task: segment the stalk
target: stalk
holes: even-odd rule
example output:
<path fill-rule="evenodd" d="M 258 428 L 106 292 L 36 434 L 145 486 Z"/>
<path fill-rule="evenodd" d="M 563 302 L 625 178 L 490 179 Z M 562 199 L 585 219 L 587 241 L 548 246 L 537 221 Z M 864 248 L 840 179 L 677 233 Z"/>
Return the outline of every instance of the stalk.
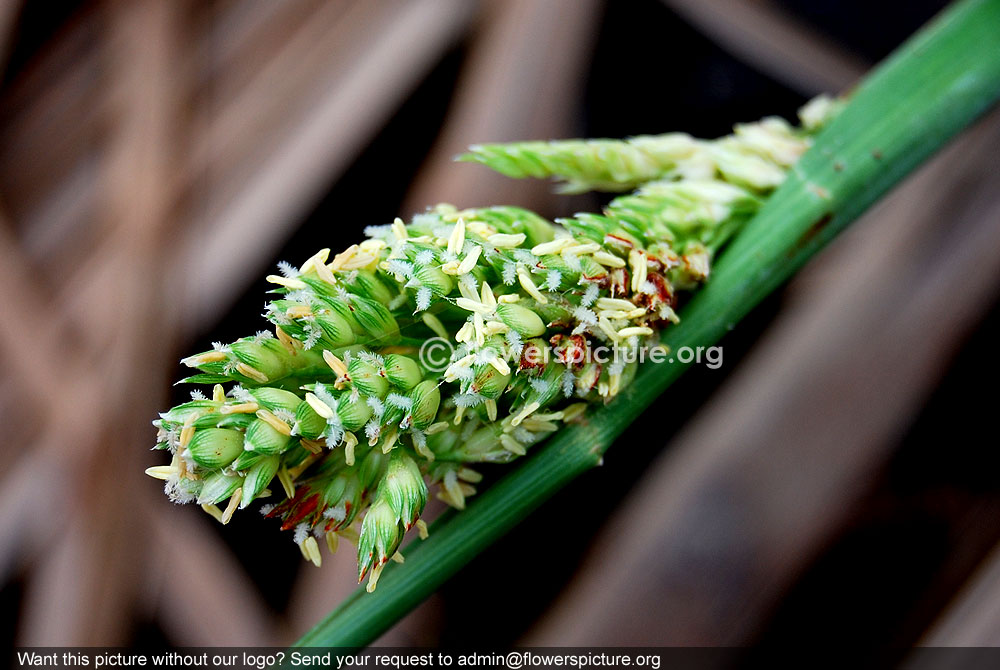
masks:
<path fill-rule="evenodd" d="M 1000 54 L 994 39 L 1000 27 L 1000 0 L 965 0 L 952 6 L 898 50 L 865 80 L 841 114 L 816 137 L 814 146 L 795 167 L 792 174 L 720 256 L 712 278 L 683 311 L 681 324 L 665 331 L 663 341 L 673 349 L 711 345 L 894 184 L 985 111 L 1000 95 Z M 475 556 L 570 481 L 598 463 L 606 448 L 688 367 L 682 363 L 644 364 L 635 380 L 609 404 L 592 412 L 585 422 L 564 427 L 535 450 L 522 464 L 473 500 L 461 514 L 447 514 L 432 526 L 430 538 L 409 547 L 404 564 L 389 567 L 382 577 L 383 588 L 373 594 L 355 593 L 296 643 L 300 646 L 360 647 L 371 642 Z"/>

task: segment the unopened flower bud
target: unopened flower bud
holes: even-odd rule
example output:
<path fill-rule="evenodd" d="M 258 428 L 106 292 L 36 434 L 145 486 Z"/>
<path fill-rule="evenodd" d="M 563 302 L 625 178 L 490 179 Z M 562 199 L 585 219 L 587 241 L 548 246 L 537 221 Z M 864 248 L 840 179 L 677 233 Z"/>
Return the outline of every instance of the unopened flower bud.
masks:
<path fill-rule="evenodd" d="M 225 499 L 234 493 L 236 489 L 241 487 L 243 483 L 243 478 L 238 476 L 226 475 L 220 472 L 214 472 L 209 474 L 204 478 L 202 487 L 197 500 L 198 504 L 213 504 Z"/>
<path fill-rule="evenodd" d="M 350 431 L 355 431 L 361 429 L 371 418 L 373 414 L 373 409 L 364 396 L 360 396 L 352 400 L 350 395 L 345 394 L 340 397 L 336 410 L 336 412 L 344 429 Z"/>
<path fill-rule="evenodd" d="M 536 337 L 545 333 L 546 327 L 541 317 L 534 311 L 515 303 L 500 303 L 496 309 L 497 318 L 506 325 L 524 337 Z"/>
<path fill-rule="evenodd" d="M 359 270 L 353 282 L 355 292 L 376 302 L 384 304 L 388 303 L 393 297 L 392 291 L 370 270 Z"/>
<path fill-rule="evenodd" d="M 425 429 L 434 422 L 440 405 L 441 397 L 437 383 L 431 380 L 425 380 L 414 387 L 409 393 L 412 403 L 410 414 L 410 426 L 419 430 Z"/>
<path fill-rule="evenodd" d="M 455 285 L 453 278 L 441 270 L 440 267 L 434 265 L 418 266 L 414 273 L 415 279 L 423 286 L 429 288 L 434 295 L 441 296 L 446 296 L 453 290 Z"/>
<path fill-rule="evenodd" d="M 259 405 L 273 412 L 279 410 L 291 413 L 295 412 L 302 401 L 300 397 L 289 391 L 282 389 L 270 387 L 258 387 L 249 391 Z"/>
<path fill-rule="evenodd" d="M 380 399 L 385 397 L 389 389 L 389 382 L 376 364 L 356 356 L 351 361 L 348 367 L 350 377 L 352 382 L 364 395 L 376 397 Z"/>
<path fill-rule="evenodd" d="M 377 497 L 386 501 L 404 527 L 408 530 L 420 515 L 427 501 L 427 488 L 418 466 L 412 459 L 400 450 L 394 450 L 391 455 L 385 476 L 381 482 Z"/>
<path fill-rule="evenodd" d="M 385 356 L 385 366 L 384 364 L 385 375 L 391 384 L 407 392 L 423 380 L 420 368 L 416 361 L 409 357 L 397 354 L 390 354 Z"/>
<path fill-rule="evenodd" d="M 277 473 L 281 463 L 280 457 L 276 455 L 263 457 L 246 472 L 244 483 L 242 489 L 242 498 L 240 504 L 241 510 L 249 505 L 270 483 Z"/>
<path fill-rule="evenodd" d="M 365 344 L 375 343 L 380 344 L 389 344 L 399 338 L 399 327 L 392 315 L 383 303 L 363 298 L 356 298 L 351 302 L 354 309 L 354 316 L 366 334 L 358 340 Z"/>
<path fill-rule="evenodd" d="M 325 431 L 327 427 L 327 420 L 321 416 L 312 408 L 308 402 L 302 401 L 295 410 L 295 424 L 297 434 L 310 439 L 315 439 L 321 436 Z"/>
<path fill-rule="evenodd" d="M 290 445 L 292 438 L 278 430 L 269 423 L 257 418 L 248 428 L 246 432 L 244 448 L 249 451 L 253 451 L 267 455 L 279 454 L 285 451 Z"/>
<path fill-rule="evenodd" d="M 193 460 L 200 466 L 211 469 L 223 468 L 233 462 L 243 449 L 243 434 L 239 431 L 230 429 L 206 428 L 195 432 L 187 446 Z"/>
<path fill-rule="evenodd" d="M 501 374 L 493 365 L 485 365 L 474 379 L 471 391 L 491 400 L 497 400 L 507 388 L 512 378 L 513 373 Z"/>
<path fill-rule="evenodd" d="M 364 577 L 369 567 L 382 565 L 394 554 L 402 538 L 402 530 L 396 514 L 385 500 L 379 499 L 370 507 L 363 520 L 358 546 L 359 581 Z"/>

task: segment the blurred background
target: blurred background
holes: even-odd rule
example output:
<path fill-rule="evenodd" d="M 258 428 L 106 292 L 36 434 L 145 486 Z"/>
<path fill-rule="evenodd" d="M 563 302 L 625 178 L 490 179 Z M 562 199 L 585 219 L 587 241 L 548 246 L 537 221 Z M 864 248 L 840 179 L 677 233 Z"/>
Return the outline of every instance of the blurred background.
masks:
<path fill-rule="evenodd" d="M 818 92 L 842 92 L 947 3 L 939 1 L 709 0 L 138 0 L 44 2 L 0 1 L 0 395 L 0 610 L 11 623 L 0 630 L 7 656 L 14 645 L 277 645 L 292 642 L 355 587 L 355 557 L 345 550 L 317 569 L 305 563 L 291 540 L 255 513 L 243 513 L 224 529 L 195 506 L 173 507 L 142 470 L 163 460 L 152 448 L 156 413 L 185 398 L 178 358 L 263 328 L 264 276 L 283 258 L 299 264 L 321 246 L 344 247 L 364 229 L 444 200 L 459 205 L 518 204 L 554 217 L 601 206 L 595 196 L 556 196 L 548 183 L 516 182 L 450 159 L 472 142 L 686 131 L 705 138 L 726 134 L 734 123 L 776 114 L 792 119 L 798 107 Z M 603 465 L 566 489 L 383 637 L 381 644 L 714 645 L 852 644 L 879 658 L 897 657 L 905 645 L 1000 645 L 1000 461 L 996 431 L 1000 274 L 1000 115 L 979 122 L 876 207 L 726 337 L 722 369 L 693 368 L 610 450 Z"/>

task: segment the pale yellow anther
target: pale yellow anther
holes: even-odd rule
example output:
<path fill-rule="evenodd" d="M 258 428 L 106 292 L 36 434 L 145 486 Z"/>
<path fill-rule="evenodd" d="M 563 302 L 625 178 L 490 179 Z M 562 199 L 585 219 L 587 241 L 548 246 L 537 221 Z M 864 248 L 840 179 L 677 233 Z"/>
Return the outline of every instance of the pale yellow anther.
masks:
<path fill-rule="evenodd" d="M 275 326 L 276 337 L 279 342 L 289 354 L 293 356 L 297 354 L 297 344 L 302 345 L 294 340 L 279 326 Z"/>
<path fill-rule="evenodd" d="M 376 256 L 380 253 L 382 249 L 386 248 L 387 244 L 382 239 L 368 239 L 360 243 L 359 248 L 360 250 Z"/>
<path fill-rule="evenodd" d="M 354 257 L 359 251 L 360 247 L 355 244 L 339 254 L 336 255 L 330 265 L 330 269 L 335 272 L 344 269 L 344 264 Z"/>
<path fill-rule="evenodd" d="M 325 264 L 329 257 L 331 251 L 329 248 L 325 248 L 318 251 L 304 262 L 300 268 L 300 274 L 304 274 Z"/>
<path fill-rule="evenodd" d="M 607 317 L 602 316 L 598 318 L 598 328 L 607 335 L 612 341 L 616 342 L 620 341 L 620 337 Z"/>
<path fill-rule="evenodd" d="M 224 402 L 226 399 L 226 394 L 224 388 L 221 384 L 215 384 L 213 387 L 213 402 Z"/>
<path fill-rule="evenodd" d="M 401 218 L 396 217 L 391 226 L 392 232 L 396 240 L 406 240 L 409 236 L 405 226 L 405 224 Z"/>
<path fill-rule="evenodd" d="M 480 302 L 480 296 L 476 289 L 476 282 L 458 281 L 458 287 L 461 297 L 471 300 L 474 302 Z"/>
<path fill-rule="evenodd" d="M 382 453 L 387 454 L 394 448 L 398 438 L 398 430 L 394 426 L 387 435 L 382 447 Z"/>
<path fill-rule="evenodd" d="M 404 563 L 405 560 L 403 555 L 397 551 L 391 556 L 391 560 L 396 563 L 400 564 Z"/>
<path fill-rule="evenodd" d="M 330 532 L 325 535 L 326 543 L 331 554 L 334 555 L 336 554 L 339 547 L 339 536 L 334 532 Z"/>
<path fill-rule="evenodd" d="M 511 329 L 507 325 L 501 322 L 492 320 L 486 322 L 482 332 L 488 337 L 494 335 L 508 332 Z"/>
<path fill-rule="evenodd" d="M 455 338 L 457 342 L 462 343 L 468 342 L 472 340 L 475 334 L 473 324 L 467 321 L 459 330 L 456 334 Z"/>
<path fill-rule="evenodd" d="M 429 536 L 428 528 L 426 523 L 423 519 L 419 519 L 415 524 L 417 528 L 419 536 L 421 540 L 426 540 Z"/>
<path fill-rule="evenodd" d="M 463 260 L 462 260 L 457 269 L 457 273 L 460 275 L 466 274 L 472 271 L 475 267 L 482 252 L 482 247 L 477 245 L 476 244 Z"/>
<path fill-rule="evenodd" d="M 553 432 L 558 430 L 558 425 L 550 421 L 545 421 L 541 420 L 536 417 L 529 417 L 522 422 L 523 427 L 532 432 Z"/>
<path fill-rule="evenodd" d="M 609 376 L 608 394 L 611 398 L 617 395 L 620 389 L 621 375 L 619 374 L 613 374 Z"/>
<path fill-rule="evenodd" d="M 562 410 L 562 419 L 564 423 L 568 423 L 583 415 L 587 408 L 587 404 L 582 402 L 572 404 Z"/>
<path fill-rule="evenodd" d="M 266 281 L 295 290 L 305 289 L 308 285 L 304 282 L 295 278 L 290 278 L 279 275 L 272 275 L 266 275 Z"/>
<path fill-rule="evenodd" d="M 487 240 L 494 246 L 498 248 L 513 248 L 518 247 L 526 241 L 526 235 L 522 233 L 510 234 L 497 233 L 487 237 Z"/>
<path fill-rule="evenodd" d="M 601 246 L 596 243 L 592 242 L 590 243 L 577 243 L 567 247 L 561 251 L 561 255 L 566 256 L 576 256 L 593 253 L 601 250 Z"/>
<path fill-rule="evenodd" d="M 593 259 L 603 266 L 613 268 L 620 268 L 625 267 L 626 263 L 623 259 L 607 252 L 599 251 L 592 254 Z"/>
<path fill-rule="evenodd" d="M 487 416 L 490 421 L 495 421 L 498 413 L 498 409 L 496 401 L 492 399 L 486 399 L 484 404 L 487 411 Z"/>
<path fill-rule="evenodd" d="M 260 408 L 257 402 L 245 402 L 232 405 L 226 405 L 220 408 L 220 414 L 238 414 L 255 413 Z"/>
<path fill-rule="evenodd" d="M 207 513 L 211 516 L 217 521 L 222 522 L 222 511 L 214 504 L 202 504 L 201 507 L 202 510 Z"/>
<path fill-rule="evenodd" d="M 311 561 L 316 567 L 321 567 L 322 561 L 322 556 L 320 552 L 318 544 L 315 537 L 309 536 L 302 542 L 302 550 L 307 559 Z"/>
<path fill-rule="evenodd" d="M 448 471 L 442 479 L 442 485 L 446 492 L 453 502 L 455 507 L 459 509 L 464 509 L 465 505 L 464 495 L 458 481 L 455 471 Z"/>
<path fill-rule="evenodd" d="M 212 351 L 185 358 L 181 362 L 188 367 L 194 368 L 207 363 L 220 362 L 226 360 L 228 357 L 226 353 L 221 351 Z"/>
<path fill-rule="evenodd" d="M 376 589 L 377 583 L 384 568 L 383 563 L 372 567 L 368 583 L 365 590 L 369 593 L 373 593 Z"/>
<path fill-rule="evenodd" d="M 533 281 L 525 266 L 517 266 L 517 275 L 520 284 L 528 294 L 541 304 L 545 304 L 549 301 L 540 291 Z"/>
<path fill-rule="evenodd" d="M 609 394 L 609 385 L 605 382 L 600 382 L 597 387 L 599 396 L 603 397 L 607 397 Z"/>
<path fill-rule="evenodd" d="M 625 318 L 634 319 L 642 317 L 647 314 L 647 309 L 643 307 L 639 307 L 629 312 L 627 312 Z"/>
<path fill-rule="evenodd" d="M 179 476 L 179 472 L 178 468 L 171 466 L 153 466 L 145 470 L 145 474 L 155 479 L 166 481 Z"/>
<path fill-rule="evenodd" d="M 358 440 L 356 436 L 353 432 L 347 431 L 344 436 L 345 460 L 346 465 L 353 466 L 355 462 L 355 448 L 358 444 Z"/>
<path fill-rule="evenodd" d="M 294 493 L 295 491 L 293 479 L 286 468 L 283 466 L 278 470 L 277 477 L 284 491 L 286 498 L 290 498 L 294 497 Z"/>
<path fill-rule="evenodd" d="M 328 420 L 333 418 L 335 414 L 333 409 L 314 394 L 308 391 L 305 396 L 305 400 L 313 410 L 323 418 Z"/>
<path fill-rule="evenodd" d="M 360 269 L 364 269 L 376 263 L 378 259 L 377 256 L 366 252 L 360 252 L 355 255 L 343 263 L 340 267 L 340 269 L 346 271 Z"/>
<path fill-rule="evenodd" d="M 618 337 L 625 338 L 633 336 L 644 336 L 653 334 L 653 329 L 645 326 L 635 326 L 623 328 L 617 331 Z"/>
<path fill-rule="evenodd" d="M 260 408 L 256 413 L 257 418 L 263 421 L 280 433 L 287 436 L 291 436 L 291 430 L 288 424 L 276 416 L 270 411 L 264 408 Z"/>
<path fill-rule="evenodd" d="M 466 406 L 458 406 L 456 409 L 456 413 L 453 421 L 454 425 L 460 425 L 464 416 L 466 410 Z"/>
<path fill-rule="evenodd" d="M 460 265 L 459 261 L 451 261 L 444 263 L 441 267 L 441 271 L 445 274 L 453 276 L 457 276 L 459 273 L 459 269 Z"/>
<path fill-rule="evenodd" d="M 415 443 L 414 447 L 417 454 L 426 459 L 427 461 L 432 462 L 435 460 L 435 455 L 424 442 L 420 443 Z"/>
<path fill-rule="evenodd" d="M 498 297 L 497 299 L 499 303 L 510 304 L 518 302 L 521 297 L 517 294 L 505 294 Z"/>
<path fill-rule="evenodd" d="M 457 473 L 458 478 L 465 481 L 473 483 L 477 483 L 481 481 L 483 477 L 483 475 L 476 471 L 469 468 L 463 467 L 458 470 Z"/>
<path fill-rule="evenodd" d="M 455 300 L 457 306 L 468 311 L 482 315 L 488 315 L 492 313 L 492 308 L 488 307 L 482 303 L 477 301 L 462 297 L 460 297 Z"/>
<path fill-rule="evenodd" d="M 287 308 L 285 313 L 288 318 L 293 319 L 299 319 L 311 317 L 313 316 L 313 309 L 308 305 L 294 305 Z"/>
<path fill-rule="evenodd" d="M 465 239 L 465 224 L 464 219 L 459 218 L 455 224 L 449 237 L 447 250 L 451 253 L 456 255 L 460 253 L 464 245 Z"/>
<path fill-rule="evenodd" d="M 493 308 L 497 307 L 497 302 L 494 293 L 488 283 L 484 281 L 481 286 L 480 301 L 488 307 Z"/>
<path fill-rule="evenodd" d="M 638 250 L 634 249 L 629 252 L 629 263 L 632 270 L 631 285 L 631 290 L 637 293 L 647 277 L 647 262 L 645 254 Z"/>
<path fill-rule="evenodd" d="M 518 456 L 524 456 L 526 453 L 526 449 L 518 441 L 508 434 L 503 434 L 500 438 L 501 445 L 506 450 Z"/>
<path fill-rule="evenodd" d="M 558 238 L 535 246 L 531 249 L 532 253 L 538 256 L 560 253 L 562 250 L 575 245 L 575 241 L 569 237 Z"/>
<path fill-rule="evenodd" d="M 511 426 L 518 426 L 529 416 L 540 408 L 540 404 L 537 402 L 532 402 L 527 405 L 519 412 L 512 417 L 511 422 Z"/>
<path fill-rule="evenodd" d="M 443 324 L 438 317 L 428 312 L 423 312 L 421 315 L 421 319 L 426 326 L 439 337 L 443 339 L 448 339 L 449 335 Z"/>
<path fill-rule="evenodd" d="M 262 383 L 266 383 L 270 380 L 263 372 L 243 362 L 240 362 L 235 365 L 235 370 L 241 374 L 258 382 Z"/>
<path fill-rule="evenodd" d="M 443 431 L 448 428 L 448 423 L 444 421 L 434 423 L 427 427 L 424 431 L 425 434 L 430 435 L 438 433 Z"/>
<path fill-rule="evenodd" d="M 186 417 L 186 419 L 179 436 L 179 447 L 182 449 L 186 448 L 193 436 L 195 431 L 194 423 L 201 413 L 193 412 Z"/>
<path fill-rule="evenodd" d="M 532 418 L 542 421 L 557 421 L 563 419 L 564 414 L 561 410 L 556 412 L 540 413 L 534 414 Z"/>
<path fill-rule="evenodd" d="M 595 302 L 595 307 L 599 310 L 619 310 L 630 311 L 636 309 L 636 305 L 628 300 L 612 298 L 600 298 Z"/>
<path fill-rule="evenodd" d="M 348 376 L 348 368 L 344 361 L 338 357 L 329 350 L 323 350 L 322 356 L 324 360 L 334 373 L 338 375 L 338 377 L 344 377 Z"/>
<path fill-rule="evenodd" d="M 320 262 L 315 265 L 317 277 L 321 280 L 329 284 L 333 285 L 337 283 L 337 281 L 329 266 L 324 263 Z"/>
<path fill-rule="evenodd" d="M 242 487 L 236 489 L 230 498 L 227 506 L 220 519 L 221 523 L 225 525 L 229 523 L 233 515 L 238 508 L 242 498 Z"/>
<path fill-rule="evenodd" d="M 507 363 L 503 360 L 497 356 L 493 356 L 488 363 L 501 374 L 506 375 L 510 374 L 510 369 Z"/>
<path fill-rule="evenodd" d="M 466 223 L 467 230 L 484 238 L 488 238 L 497 233 L 496 228 L 482 221 L 473 220 Z"/>

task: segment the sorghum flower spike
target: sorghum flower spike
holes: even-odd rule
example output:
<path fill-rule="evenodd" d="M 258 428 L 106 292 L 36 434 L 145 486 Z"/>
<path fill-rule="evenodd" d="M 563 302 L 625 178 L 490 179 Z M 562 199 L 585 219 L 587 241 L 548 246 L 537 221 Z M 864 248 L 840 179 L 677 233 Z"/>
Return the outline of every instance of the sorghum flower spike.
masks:
<path fill-rule="evenodd" d="M 230 384 L 228 392 L 217 384 L 210 399 L 195 391 L 191 400 L 160 416 L 157 447 L 171 451 L 172 464 L 149 469 L 178 503 L 196 501 L 222 522 L 271 490 L 284 491 L 284 500 L 261 510 L 291 531 L 305 558 L 319 565 L 319 538 L 333 550 L 344 536 L 358 545 L 359 577 L 370 574 L 369 591 L 411 526 L 417 524 L 428 495 L 425 478 L 438 486 L 436 497 L 461 510 L 481 477 L 468 464 L 511 461 L 585 411 L 588 403 L 609 401 L 633 380 L 640 348 L 658 346 L 657 332 L 677 321 L 677 294 L 708 279 L 712 256 L 755 211 L 809 143 L 809 136 L 838 106 L 827 99 L 803 108 L 803 131 L 775 118 L 736 127 L 734 135 L 710 143 L 679 135 L 611 141 L 530 144 L 490 150 L 514 174 L 518 155 L 531 164 L 517 176 L 560 176 L 579 186 L 639 190 L 613 199 L 600 214 L 584 213 L 556 224 L 515 206 L 464 210 L 441 204 L 404 222 L 366 228 L 367 240 L 335 255 L 325 248 L 298 267 L 280 263 L 281 273 L 269 277 L 278 295 L 265 309 L 274 329 L 184 360 L 201 372 L 188 381 Z M 425 340 L 437 336 L 452 342 L 452 355 L 444 371 L 427 371 L 414 356 Z M 595 348 L 614 346 L 612 360 L 594 358 Z M 547 162 L 535 162 L 529 151 L 547 152 Z"/>
<path fill-rule="evenodd" d="M 622 140 L 609 139 L 540 141 L 474 145 L 457 160 L 481 163 L 509 177 L 553 178 L 560 181 L 561 192 L 576 193 L 592 190 L 617 192 L 631 190 L 646 182 L 662 179 L 711 179 L 717 175 L 758 188 L 774 187 L 784 177 L 780 168 L 791 166 L 808 145 L 808 134 L 818 129 L 843 106 L 841 101 L 819 96 L 800 110 L 801 129 L 794 129 L 781 118 L 769 117 L 757 123 L 736 125 L 734 134 L 717 140 L 699 140 L 683 133 L 640 136 Z M 753 169 L 754 157 L 762 155 L 768 161 Z"/>

